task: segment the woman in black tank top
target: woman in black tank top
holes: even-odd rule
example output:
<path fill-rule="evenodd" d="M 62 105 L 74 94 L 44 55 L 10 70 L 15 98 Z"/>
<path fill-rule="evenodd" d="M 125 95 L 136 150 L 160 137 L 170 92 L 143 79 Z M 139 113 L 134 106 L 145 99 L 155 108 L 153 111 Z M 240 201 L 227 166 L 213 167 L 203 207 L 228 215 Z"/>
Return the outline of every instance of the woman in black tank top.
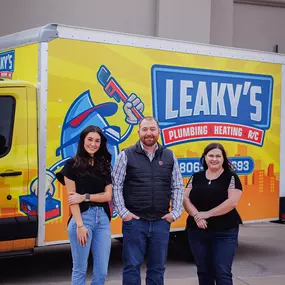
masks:
<path fill-rule="evenodd" d="M 189 215 L 187 221 L 188 238 L 193 255 L 196 262 L 199 281 L 199 285 L 212 285 L 216 284 L 223 285 L 233 285 L 231 269 L 235 250 L 237 246 L 238 233 L 239 225 L 242 221 L 236 209 L 242 193 L 242 186 L 239 178 L 236 174 L 232 165 L 227 158 L 226 153 L 222 145 L 218 143 L 212 143 L 207 146 L 202 154 L 201 161 L 204 170 L 194 174 L 187 184 L 183 203 L 185 209 Z"/>

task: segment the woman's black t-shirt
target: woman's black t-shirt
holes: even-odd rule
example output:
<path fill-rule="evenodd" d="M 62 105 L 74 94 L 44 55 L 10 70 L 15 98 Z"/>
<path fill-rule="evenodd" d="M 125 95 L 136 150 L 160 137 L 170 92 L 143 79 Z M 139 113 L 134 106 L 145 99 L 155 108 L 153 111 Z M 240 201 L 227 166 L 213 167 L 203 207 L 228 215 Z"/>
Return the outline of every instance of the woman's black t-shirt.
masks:
<path fill-rule="evenodd" d="M 85 194 L 87 193 L 92 194 L 96 194 L 104 192 L 105 186 L 106 186 L 112 183 L 111 178 L 111 172 L 104 176 L 96 171 L 94 167 L 90 165 L 85 174 L 83 175 L 79 173 L 77 169 L 73 167 L 74 163 L 74 159 L 68 159 L 66 163 L 62 170 L 56 174 L 56 178 L 65 186 L 64 180 L 64 176 L 71 180 L 75 182 L 76 190 L 77 194 Z M 90 207 L 95 206 L 103 207 L 110 220 L 111 220 L 111 216 L 110 209 L 108 202 L 98 203 L 100 202 L 93 202 L 83 202 L 79 204 L 80 209 L 81 213 L 85 211 Z"/>
<path fill-rule="evenodd" d="M 206 177 L 206 171 L 200 171 L 202 172 L 195 173 L 190 179 L 186 187 L 191 189 L 189 196 L 191 203 L 196 207 L 198 211 L 208 211 L 216 207 L 225 201 L 228 197 L 228 191 L 231 191 L 231 189 L 237 189 L 242 191 L 242 185 L 238 176 L 233 172 L 225 171 L 216 179 L 210 181 Z M 242 221 L 236 209 L 235 208 L 226 214 L 220 216 L 212 217 L 207 220 L 207 230 L 212 231 L 221 231 L 236 228 L 242 223 Z M 187 226 L 190 228 L 198 228 L 198 227 L 193 217 L 189 215 L 187 221 Z"/>

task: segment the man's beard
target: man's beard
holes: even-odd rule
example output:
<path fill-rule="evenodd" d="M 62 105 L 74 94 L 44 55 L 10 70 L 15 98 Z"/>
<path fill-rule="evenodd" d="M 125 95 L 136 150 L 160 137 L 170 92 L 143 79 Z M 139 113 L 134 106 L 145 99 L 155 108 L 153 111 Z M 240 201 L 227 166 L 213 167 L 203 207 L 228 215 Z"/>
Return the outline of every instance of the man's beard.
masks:
<path fill-rule="evenodd" d="M 146 137 L 148 138 L 144 138 L 142 142 L 143 142 L 143 144 L 149 147 L 150 147 L 156 144 L 157 143 L 157 139 L 156 141 L 155 137 Z"/>

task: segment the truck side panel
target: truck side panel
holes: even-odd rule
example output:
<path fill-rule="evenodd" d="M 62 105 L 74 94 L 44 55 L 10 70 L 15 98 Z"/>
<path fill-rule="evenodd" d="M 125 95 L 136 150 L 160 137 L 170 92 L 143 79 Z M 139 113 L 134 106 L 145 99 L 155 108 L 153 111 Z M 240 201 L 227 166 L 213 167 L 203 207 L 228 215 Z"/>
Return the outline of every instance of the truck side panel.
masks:
<path fill-rule="evenodd" d="M 279 217 L 280 215 L 280 221 L 285 222 L 285 149 L 280 147 L 280 199 L 280 212 Z M 283 63 L 282 70 L 282 80 L 281 87 L 283 96 L 281 96 L 281 117 L 280 142 L 280 146 L 284 145 L 285 143 L 285 91 L 285 66 Z"/>
<path fill-rule="evenodd" d="M 277 64 L 184 53 L 110 44 L 67 39 L 55 39 L 49 43 L 48 73 L 47 142 L 47 181 L 49 182 L 46 218 L 45 243 L 52 243 L 68 240 L 66 226 L 70 214 L 65 189 L 54 179 L 54 175 L 63 165 L 66 160 L 75 154 L 79 134 L 88 124 L 100 125 L 108 139 L 109 149 L 113 156 L 112 164 L 121 150 L 137 142 L 137 122 L 142 116 L 152 115 L 158 118 L 162 130 L 161 143 L 172 149 L 177 156 L 185 185 L 194 171 L 200 171 L 199 158 L 205 146 L 212 141 L 220 141 L 225 147 L 242 180 L 244 193 L 238 208 L 244 221 L 277 219 L 279 214 L 279 175 L 280 167 L 279 158 L 280 144 L 279 140 L 280 120 L 281 65 Z M 144 112 L 135 112 L 131 120 L 127 120 L 128 111 L 124 102 L 134 93 L 144 105 Z M 113 211 L 112 226 L 113 237 L 121 235 L 121 220 Z M 184 211 L 182 218 L 172 224 L 172 231 L 184 229 L 187 216 Z"/>

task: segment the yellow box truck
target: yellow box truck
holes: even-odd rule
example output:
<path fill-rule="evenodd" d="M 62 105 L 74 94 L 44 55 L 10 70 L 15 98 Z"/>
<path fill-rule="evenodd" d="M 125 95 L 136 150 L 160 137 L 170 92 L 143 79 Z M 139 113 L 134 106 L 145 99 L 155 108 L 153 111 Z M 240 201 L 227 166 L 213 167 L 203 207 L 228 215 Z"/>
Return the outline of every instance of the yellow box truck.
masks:
<path fill-rule="evenodd" d="M 61 169 L 67 159 L 75 155 L 79 133 L 89 124 L 97 125 L 102 129 L 108 140 L 108 148 L 112 155 L 112 165 L 121 150 L 135 143 L 138 139 L 137 130 L 139 120 L 148 114 L 158 119 L 161 130 L 160 144 L 172 149 L 178 158 L 179 165 L 185 184 L 193 172 L 201 170 L 199 158 L 205 145 L 212 141 L 222 141 L 242 181 L 244 192 L 238 209 L 245 222 L 285 219 L 284 202 L 285 190 L 284 183 L 284 150 L 279 147 L 284 144 L 285 85 L 284 72 L 285 56 L 277 54 L 146 37 L 52 24 L 33 29 L 0 38 L 0 257 L 31 253 L 35 247 L 64 243 L 68 243 L 67 224 L 70 215 L 66 190 L 55 178 L 55 173 Z M 182 217 L 172 224 L 171 231 L 174 236 L 184 232 L 187 216 L 184 211 Z M 111 225 L 113 238 L 121 237 L 121 220 L 113 210 Z M 126 104 L 130 96 L 140 98 L 144 105 L 142 112 Z"/>

